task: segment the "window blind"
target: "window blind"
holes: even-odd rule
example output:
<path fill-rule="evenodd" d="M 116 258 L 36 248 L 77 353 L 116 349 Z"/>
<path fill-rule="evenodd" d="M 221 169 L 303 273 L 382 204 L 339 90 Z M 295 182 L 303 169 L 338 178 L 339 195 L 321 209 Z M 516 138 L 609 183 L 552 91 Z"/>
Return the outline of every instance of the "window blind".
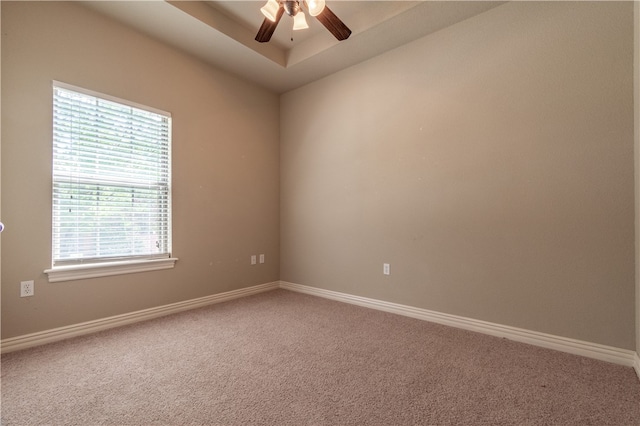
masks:
<path fill-rule="evenodd" d="M 170 173 L 171 115 L 166 113 L 57 83 L 53 85 L 53 266 L 144 258 L 169 257 L 171 249 L 171 208 Z"/>

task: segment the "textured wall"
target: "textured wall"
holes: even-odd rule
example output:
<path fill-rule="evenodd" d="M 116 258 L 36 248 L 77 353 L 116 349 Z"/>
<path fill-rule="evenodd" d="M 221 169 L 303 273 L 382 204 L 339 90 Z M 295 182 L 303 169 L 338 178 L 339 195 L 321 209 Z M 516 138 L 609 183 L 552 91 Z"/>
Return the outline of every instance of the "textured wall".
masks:
<path fill-rule="evenodd" d="M 2 2 L 2 219 L 8 228 L 2 235 L 2 338 L 9 337 L 152 307 L 273 281 L 279 279 L 279 205 L 278 96 L 250 85 L 74 3 L 24 2 Z M 173 119 L 173 255 L 179 259 L 174 269 L 89 280 L 49 283 L 43 271 L 51 266 L 51 197 L 52 79 L 172 112 Z M 35 297 L 19 299 L 19 281 L 35 279 Z M 250 254 L 266 253 L 267 264 L 254 266 L 249 265 Z"/>
<path fill-rule="evenodd" d="M 629 2 L 512 2 L 284 95 L 281 100 L 281 280 L 289 281 L 627 349 L 635 348 L 633 97 L 633 4 Z M 391 276 L 382 276 L 382 262 L 391 263 Z"/>

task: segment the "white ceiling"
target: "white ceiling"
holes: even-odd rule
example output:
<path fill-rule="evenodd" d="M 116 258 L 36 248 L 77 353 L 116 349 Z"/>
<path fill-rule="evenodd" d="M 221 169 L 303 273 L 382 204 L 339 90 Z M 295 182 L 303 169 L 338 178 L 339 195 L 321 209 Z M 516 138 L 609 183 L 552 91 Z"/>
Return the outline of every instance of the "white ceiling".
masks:
<path fill-rule="evenodd" d="M 339 42 L 314 18 L 306 15 L 310 29 L 292 32 L 292 18 L 284 14 L 270 42 L 258 43 L 254 38 L 264 18 L 260 9 L 266 1 L 170 1 L 148 0 L 144 1 L 83 1 L 85 5 L 153 37 L 179 48 L 219 68 L 235 74 L 277 93 L 283 93 L 365 60 L 483 12 L 505 2 L 463 1 L 361 1 L 327 0 L 327 5 L 353 32 L 349 39 Z"/>

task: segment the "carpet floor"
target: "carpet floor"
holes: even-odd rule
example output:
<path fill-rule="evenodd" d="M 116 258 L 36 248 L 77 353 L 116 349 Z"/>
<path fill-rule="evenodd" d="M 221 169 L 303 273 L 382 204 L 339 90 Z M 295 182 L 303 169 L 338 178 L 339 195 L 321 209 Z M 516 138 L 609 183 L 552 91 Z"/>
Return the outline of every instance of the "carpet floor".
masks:
<path fill-rule="evenodd" d="M 640 425 L 640 382 L 632 368 L 617 365 L 284 290 L 277 290 L 107 331 L 2 355 L 2 425 L 488 425 Z"/>

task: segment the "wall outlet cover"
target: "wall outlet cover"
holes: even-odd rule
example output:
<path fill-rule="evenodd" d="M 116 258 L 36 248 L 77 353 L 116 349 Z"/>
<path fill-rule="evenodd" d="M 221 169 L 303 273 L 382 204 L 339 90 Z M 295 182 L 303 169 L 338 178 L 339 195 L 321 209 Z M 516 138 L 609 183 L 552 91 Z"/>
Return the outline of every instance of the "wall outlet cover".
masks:
<path fill-rule="evenodd" d="M 20 291 L 20 297 L 29 297 L 34 295 L 34 282 L 35 281 L 32 280 L 28 281 L 23 281 L 21 282 Z"/>

